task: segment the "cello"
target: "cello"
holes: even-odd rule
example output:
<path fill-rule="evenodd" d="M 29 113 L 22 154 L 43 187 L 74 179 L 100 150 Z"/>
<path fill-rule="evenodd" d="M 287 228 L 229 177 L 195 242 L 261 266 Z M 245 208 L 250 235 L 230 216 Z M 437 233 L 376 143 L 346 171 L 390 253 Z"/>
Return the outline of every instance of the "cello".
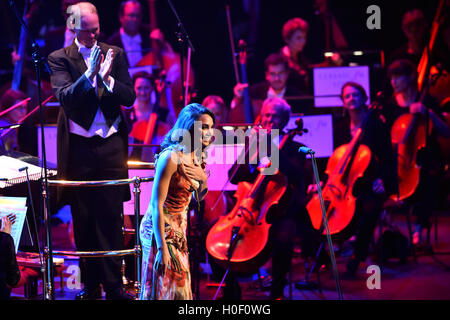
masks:
<path fill-rule="evenodd" d="M 234 195 L 237 199 L 235 206 L 227 215 L 221 216 L 209 231 L 206 240 L 206 248 L 210 255 L 216 260 L 218 264 L 233 271 L 244 272 L 256 271 L 261 265 L 267 261 L 269 254 L 269 230 L 271 225 L 266 219 L 268 213 L 280 200 L 285 193 L 288 185 L 287 177 L 278 171 L 275 175 L 268 176 L 261 171 L 253 183 L 240 182 Z M 296 123 L 297 127 L 288 131 L 279 144 L 281 150 L 294 136 L 303 134 L 303 122 L 300 118 Z"/>
<path fill-rule="evenodd" d="M 373 112 L 375 106 L 370 106 L 360 128 L 358 128 L 350 143 L 341 146 L 336 149 L 328 160 L 327 167 L 325 172 L 328 176 L 327 182 L 322 190 L 329 230 L 332 237 L 338 237 L 354 218 L 356 199 L 352 193 L 354 184 L 358 178 L 362 177 L 370 163 L 372 155 L 370 149 L 365 145 L 361 143 L 367 123 Z M 306 208 L 314 228 L 325 234 L 322 211 L 320 202 L 319 195 L 315 194 L 307 204 Z"/>

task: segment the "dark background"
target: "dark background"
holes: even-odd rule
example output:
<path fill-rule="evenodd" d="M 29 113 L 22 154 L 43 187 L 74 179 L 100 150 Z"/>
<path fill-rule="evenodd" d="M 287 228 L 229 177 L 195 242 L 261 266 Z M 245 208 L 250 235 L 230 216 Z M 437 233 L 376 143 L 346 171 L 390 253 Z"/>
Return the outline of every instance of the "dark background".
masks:
<path fill-rule="evenodd" d="M 183 22 L 195 49 L 192 58 L 192 65 L 195 75 L 198 101 L 210 94 L 216 94 L 225 98 L 226 102 L 230 102 L 235 81 L 226 17 L 225 4 L 230 4 L 233 27 L 236 30 L 245 25 L 248 15 L 244 12 L 242 0 L 171 0 Z M 329 5 L 343 31 L 351 49 L 385 50 L 387 55 L 406 41 L 401 29 L 401 16 L 407 10 L 413 8 L 421 8 L 431 25 L 439 1 L 380 1 L 373 0 L 369 1 L 330 0 Z M 281 34 L 282 25 L 290 18 L 301 17 L 309 22 L 310 28 L 305 52 L 311 61 L 318 62 L 322 60 L 323 46 L 323 35 L 320 31 L 320 21 L 314 13 L 313 0 L 296 1 L 272 0 L 260 0 L 260 9 L 257 39 L 249 48 L 248 67 L 249 84 L 264 80 L 263 62 L 267 55 L 280 49 L 283 45 Z M 1 34 L 0 41 L 0 85 L 5 85 L 11 78 L 12 66 L 10 56 L 13 46 L 18 43 L 19 33 L 19 24 L 12 11 L 7 0 L 1 0 L 0 15 Z M 66 24 L 62 17 L 60 0 L 37 1 L 38 12 L 31 27 L 35 37 L 40 38 L 39 32 L 44 24 L 50 27 Z M 156 1 L 158 25 L 175 50 L 179 51 L 176 35 L 177 21 L 166 0 Z M 90 1 L 97 6 L 100 18 L 101 30 L 107 37 L 119 28 L 118 9 L 121 1 Z M 369 30 L 366 26 L 366 21 L 369 16 L 366 12 L 367 6 L 377 4 L 381 9 L 381 30 Z M 144 23 L 148 23 L 148 10 L 147 1 L 141 1 L 144 13 Z M 14 2 L 21 12 L 24 0 Z"/>

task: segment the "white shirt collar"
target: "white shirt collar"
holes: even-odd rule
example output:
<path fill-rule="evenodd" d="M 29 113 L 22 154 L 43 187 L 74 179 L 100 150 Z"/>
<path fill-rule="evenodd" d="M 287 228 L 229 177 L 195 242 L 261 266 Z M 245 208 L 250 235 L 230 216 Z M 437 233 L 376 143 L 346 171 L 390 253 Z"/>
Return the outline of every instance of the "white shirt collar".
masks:
<path fill-rule="evenodd" d="M 128 42 L 134 42 L 141 43 L 142 41 L 142 39 L 140 33 L 135 34 L 137 35 L 131 36 L 126 33 L 125 32 L 123 28 L 120 28 L 120 34 L 123 39 Z"/>
<path fill-rule="evenodd" d="M 90 53 L 92 48 L 96 45 L 97 45 L 97 40 L 91 48 L 87 48 L 86 46 L 82 44 L 78 41 L 77 37 L 76 36 L 74 41 L 78 48 L 78 52 L 79 52 L 83 55 L 91 54 Z"/>
<path fill-rule="evenodd" d="M 283 89 L 280 93 L 276 93 L 274 89 L 270 86 L 269 87 L 267 94 L 267 98 L 274 97 L 283 98 L 285 94 L 286 90 L 286 87 L 284 88 Z"/>

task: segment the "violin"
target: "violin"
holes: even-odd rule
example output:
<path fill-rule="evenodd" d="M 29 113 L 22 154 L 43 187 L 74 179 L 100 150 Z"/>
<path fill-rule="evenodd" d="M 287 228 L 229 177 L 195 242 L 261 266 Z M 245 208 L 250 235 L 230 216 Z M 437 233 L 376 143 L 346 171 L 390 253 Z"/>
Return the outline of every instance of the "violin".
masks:
<path fill-rule="evenodd" d="M 278 204 L 288 187 L 288 178 L 279 171 L 273 175 L 264 175 L 262 170 L 253 183 L 240 182 L 234 195 L 237 201 L 232 210 L 225 216 L 221 216 L 209 231 L 206 240 L 206 248 L 210 255 L 222 266 L 238 272 L 250 272 L 255 271 L 268 260 L 270 252 L 269 237 L 270 224 L 266 218 L 269 211 Z M 280 150 L 296 135 L 303 135 L 303 122 L 300 118 L 296 123 L 297 127 L 291 130 L 284 136 L 279 145 Z"/>
<path fill-rule="evenodd" d="M 372 115 L 374 109 L 372 105 L 362 122 L 361 128 L 358 128 L 350 143 L 338 147 L 332 154 L 327 163 L 326 173 L 328 177 L 327 183 L 322 191 L 329 228 L 331 236 L 338 237 L 344 234 L 343 232 L 354 218 L 356 198 L 352 195 L 353 187 L 357 179 L 363 176 L 372 159 L 371 150 L 365 145 L 361 143 L 364 132 L 367 126 L 367 122 Z M 325 234 L 322 211 L 320 202 L 319 195 L 315 194 L 307 204 L 306 208 L 310 217 L 311 222 L 314 228 Z"/>

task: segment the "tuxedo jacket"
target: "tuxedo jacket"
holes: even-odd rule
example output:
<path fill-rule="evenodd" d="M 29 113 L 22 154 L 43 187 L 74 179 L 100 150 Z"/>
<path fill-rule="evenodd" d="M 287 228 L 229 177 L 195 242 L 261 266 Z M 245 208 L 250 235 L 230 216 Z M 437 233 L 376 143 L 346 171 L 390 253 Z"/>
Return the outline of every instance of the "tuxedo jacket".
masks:
<path fill-rule="evenodd" d="M 57 166 L 59 179 L 66 179 L 71 176 L 68 170 L 70 145 L 69 118 L 88 131 L 100 106 L 107 124 L 111 126 L 117 117 L 122 117 L 119 126 L 119 133 L 127 151 L 128 145 L 127 128 L 121 110 L 121 106 L 131 106 L 135 99 L 135 93 L 128 70 L 128 63 L 123 50 L 117 47 L 98 42 L 104 56 L 110 48 L 114 51 L 114 59 L 110 75 L 115 80 L 113 92 L 109 92 L 105 87 L 100 99 L 95 89 L 84 74 L 87 68 L 82 56 L 78 51 L 78 46 L 74 43 L 68 47 L 54 51 L 48 57 L 48 62 L 52 71 L 51 82 L 54 93 L 61 105 L 57 123 L 58 128 L 57 135 Z M 124 178 L 127 178 L 127 170 L 126 163 L 124 163 Z M 102 81 L 97 78 L 98 87 L 102 86 Z M 58 196 L 64 196 L 60 192 Z"/>
<path fill-rule="evenodd" d="M 146 26 L 141 26 L 139 30 L 139 34 L 141 35 L 142 43 L 141 42 L 142 54 L 143 56 L 150 52 L 151 50 L 150 28 Z M 119 29 L 108 38 L 106 42 L 111 45 L 119 47 L 123 49 L 124 47 L 121 37 L 120 33 L 120 29 Z M 128 61 L 128 59 L 125 53 L 125 57 Z"/>

